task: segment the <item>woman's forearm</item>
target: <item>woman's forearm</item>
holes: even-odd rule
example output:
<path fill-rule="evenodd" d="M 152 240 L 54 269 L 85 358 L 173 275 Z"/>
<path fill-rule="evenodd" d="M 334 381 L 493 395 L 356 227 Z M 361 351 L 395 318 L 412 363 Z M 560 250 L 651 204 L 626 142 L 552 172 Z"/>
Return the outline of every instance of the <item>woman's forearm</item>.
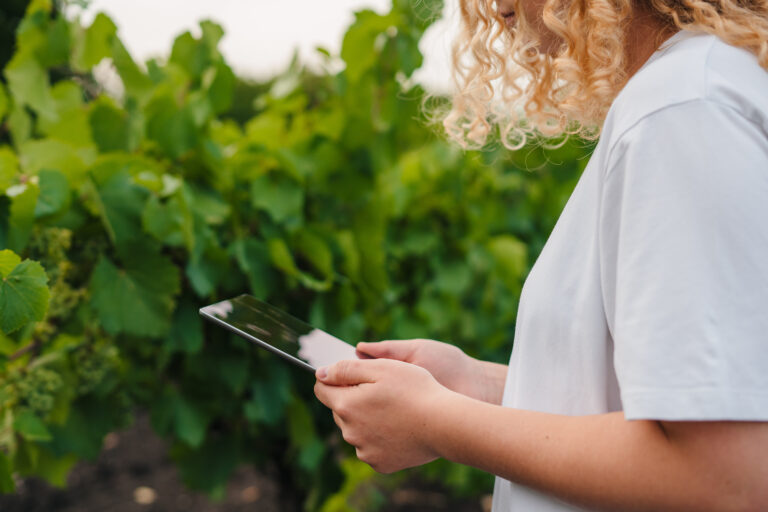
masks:
<path fill-rule="evenodd" d="M 453 394 L 450 404 L 442 404 L 430 419 L 435 453 L 450 460 L 474 466 L 512 481 L 546 492 L 568 502 L 598 510 L 681 510 L 692 511 L 755 510 L 755 494 L 746 482 L 739 484 L 739 475 L 729 474 L 729 464 L 724 461 L 722 465 L 691 453 L 684 446 L 669 439 L 659 423 L 654 421 L 626 421 L 622 413 L 575 417 L 549 414 L 498 407 Z"/>
<path fill-rule="evenodd" d="M 508 368 L 508 366 L 491 362 L 476 360 L 476 365 L 477 371 L 476 373 L 479 384 L 479 396 L 472 397 L 495 405 L 501 405 Z"/>

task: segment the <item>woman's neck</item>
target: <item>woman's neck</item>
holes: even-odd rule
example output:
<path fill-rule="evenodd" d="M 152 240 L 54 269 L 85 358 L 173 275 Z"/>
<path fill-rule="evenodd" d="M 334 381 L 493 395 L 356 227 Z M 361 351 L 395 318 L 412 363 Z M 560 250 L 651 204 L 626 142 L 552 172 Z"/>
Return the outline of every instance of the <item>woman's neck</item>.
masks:
<path fill-rule="evenodd" d="M 636 12 L 628 25 L 626 41 L 627 69 L 627 81 L 633 76 L 663 43 L 673 35 L 678 32 L 677 28 L 665 23 L 648 11 L 641 8 L 636 8 Z"/>

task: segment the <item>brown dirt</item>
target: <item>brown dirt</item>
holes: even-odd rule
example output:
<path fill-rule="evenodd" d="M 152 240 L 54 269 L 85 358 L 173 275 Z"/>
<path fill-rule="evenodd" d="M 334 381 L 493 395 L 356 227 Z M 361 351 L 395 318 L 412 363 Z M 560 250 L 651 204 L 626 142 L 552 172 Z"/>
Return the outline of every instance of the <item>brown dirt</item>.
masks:
<path fill-rule="evenodd" d="M 286 507 L 280 498 L 280 487 L 274 480 L 250 467 L 242 467 L 236 471 L 229 483 L 225 499 L 220 502 L 213 502 L 205 495 L 191 491 L 182 484 L 174 464 L 167 456 L 166 443 L 154 434 L 146 418 L 139 418 L 131 429 L 110 435 L 106 438 L 103 451 L 95 462 L 82 462 L 75 467 L 69 476 L 67 489 L 57 489 L 38 479 L 28 479 L 18 482 L 17 491 L 14 495 L 0 495 L 0 512 L 172 512 L 286 512 Z M 488 496 L 480 504 L 475 500 L 451 501 L 444 489 L 413 483 L 393 491 L 383 512 L 480 512 L 490 510 Z"/>

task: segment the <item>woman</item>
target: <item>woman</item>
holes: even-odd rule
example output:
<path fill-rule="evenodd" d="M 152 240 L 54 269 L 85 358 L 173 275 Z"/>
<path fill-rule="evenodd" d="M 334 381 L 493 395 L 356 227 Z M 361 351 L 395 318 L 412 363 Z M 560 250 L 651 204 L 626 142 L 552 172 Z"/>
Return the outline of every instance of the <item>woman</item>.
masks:
<path fill-rule="evenodd" d="M 316 396 L 332 410 L 345 439 L 357 449 L 357 456 L 378 471 L 391 472 L 442 457 L 497 474 L 494 511 L 629 510 L 768 510 L 768 166 L 768 3 L 764 0 L 519 0 L 462 0 L 465 31 L 454 55 L 459 87 L 453 113 L 445 120 L 449 133 L 464 145 L 480 145 L 496 125 L 505 144 L 514 149 L 535 134 L 600 136 L 599 144 L 523 287 L 510 367 L 473 360 L 454 347 L 427 339 L 358 344 L 358 352 L 377 359 L 342 362 L 317 371 Z M 520 99 L 524 108 L 498 108 Z"/>

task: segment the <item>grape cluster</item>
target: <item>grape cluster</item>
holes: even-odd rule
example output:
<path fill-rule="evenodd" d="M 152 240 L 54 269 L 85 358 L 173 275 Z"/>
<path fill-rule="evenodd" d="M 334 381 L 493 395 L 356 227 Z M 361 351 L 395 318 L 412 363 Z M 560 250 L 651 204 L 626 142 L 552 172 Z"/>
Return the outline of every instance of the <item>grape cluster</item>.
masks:
<path fill-rule="evenodd" d="M 72 232 L 66 228 L 48 227 L 43 228 L 36 228 L 29 240 L 28 250 L 31 258 L 38 261 L 43 265 L 51 279 L 54 280 L 58 277 L 59 263 L 67 260 L 67 252 L 71 246 L 72 238 Z"/>
<path fill-rule="evenodd" d="M 17 376 L 16 387 L 18 398 L 34 412 L 40 416 L 46 415 L 53 407 L 55 399 L 55 395 L 62 386 L 63 382 L 59 374 L 52 370 L 42 367 L 35 367 Z"/>
<path fill-rule="evenodd" d="M 78 394 L 87 394 L 97 389 L 102 383 L 108 374 L 116 369 L 116 350 L 110 346 L 102 346 L 98 347 L 88 347 L 76 353 L 73 363 L 75 371 L 78 377 L 78 381 L 77 390 Z"/>
<path fill-rule="evenodd" d="M 52 286 L 48 311 L 48 318 L 66 319 L 70 314 L 81 302 L 85 297 L 87 293 L 87 288 L 74 288 L 66 280 L 72 266 L 70 262 L 66 261 L 59 262 L 59 278 L 54 281 Z"/>
<path fill-rule="evenodd" d="M 5 379 L 0 379 L 0 411 L 12 408 L 18 400 L 18 395 L 15 386 L 11 380 Z"/>
<path fill-rule="evenodd" d="M 45 269 L 50 281 L 51 298 L 50 299 L 47 318 L 51 320 L 56 319 L 66 320 L 71 313 L 85 298 L 87 291 L 85 287 L 73 287 L 71 282 L 73 275 L 77 273 L 75 266 L 68 258 L 68 252 L 72 245 L 72 232 L 66 228 L 48 227 L 38 228 L 33 232 L 29 242 L 29 253 L 31 258 L 41 263 Z"/>

